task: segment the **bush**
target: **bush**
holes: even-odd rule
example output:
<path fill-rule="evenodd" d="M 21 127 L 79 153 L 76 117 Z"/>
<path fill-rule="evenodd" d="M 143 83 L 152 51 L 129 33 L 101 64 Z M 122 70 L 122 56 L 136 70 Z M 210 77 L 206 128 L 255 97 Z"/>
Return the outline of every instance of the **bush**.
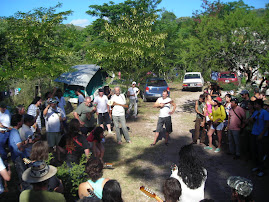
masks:
<path fill-rule="evenodd" d="M 234 92 L 238 91 L 238 89 L 239 87 L 233 83 L 228 83 L 226 84 L 222 84 L 220 85 L 223 91 L 229 91 L 233 90 Z"/>

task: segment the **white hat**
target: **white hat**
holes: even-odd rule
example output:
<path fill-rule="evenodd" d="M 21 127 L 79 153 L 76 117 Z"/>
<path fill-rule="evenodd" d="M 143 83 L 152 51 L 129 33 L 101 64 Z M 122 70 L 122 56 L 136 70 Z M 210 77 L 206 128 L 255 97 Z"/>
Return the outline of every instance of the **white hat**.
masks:
<path fill-rule="evenodd" d="M 134 81 L 133 80 L 132 85 L 137 83 Z"/>

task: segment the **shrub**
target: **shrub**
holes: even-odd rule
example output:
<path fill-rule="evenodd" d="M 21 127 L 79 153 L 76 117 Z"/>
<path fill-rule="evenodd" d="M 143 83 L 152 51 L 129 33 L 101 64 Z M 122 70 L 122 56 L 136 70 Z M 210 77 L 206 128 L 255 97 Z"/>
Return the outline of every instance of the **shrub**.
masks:
<path fill-rule="evenodd" d="M 225 84 L 221 84 L 221 87 L 223 91 L 229 91 L 233 90 L 235 93 L 238 89 L 238 86 L 233 83 L 229 83 Z"/>

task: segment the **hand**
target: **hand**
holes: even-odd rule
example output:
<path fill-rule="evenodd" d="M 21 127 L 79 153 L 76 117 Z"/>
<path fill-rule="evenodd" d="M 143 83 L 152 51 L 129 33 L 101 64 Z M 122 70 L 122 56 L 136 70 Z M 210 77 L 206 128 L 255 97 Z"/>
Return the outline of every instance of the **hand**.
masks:
<path fill-rule="evenodd" d="M 85 122 L 81 121 L 79 121 L 81 126 L 84 126 Z"/>
<path fill-rule="evenodd" d="M 169 112 L 169 114 L 171 115 L 175 112 L 173 111 Z"/>

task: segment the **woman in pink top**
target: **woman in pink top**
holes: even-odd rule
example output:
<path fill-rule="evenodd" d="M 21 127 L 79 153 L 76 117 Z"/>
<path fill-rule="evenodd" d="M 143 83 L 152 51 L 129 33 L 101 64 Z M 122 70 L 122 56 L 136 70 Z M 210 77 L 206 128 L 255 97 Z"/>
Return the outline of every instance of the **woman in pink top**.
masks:
<path fill-rule="evenodd" d="M 214 102 L 212 100 L 211 96 L 208 94 L 207 93 L 205 97 L 206 99 L 205 98 L 206 106 L 205 114 L 206 118 L 206 122 L 210 127 L 210 121 L 209 114 L 213 113 L 212 112 L 212 104 L 214 104 Z"/>

